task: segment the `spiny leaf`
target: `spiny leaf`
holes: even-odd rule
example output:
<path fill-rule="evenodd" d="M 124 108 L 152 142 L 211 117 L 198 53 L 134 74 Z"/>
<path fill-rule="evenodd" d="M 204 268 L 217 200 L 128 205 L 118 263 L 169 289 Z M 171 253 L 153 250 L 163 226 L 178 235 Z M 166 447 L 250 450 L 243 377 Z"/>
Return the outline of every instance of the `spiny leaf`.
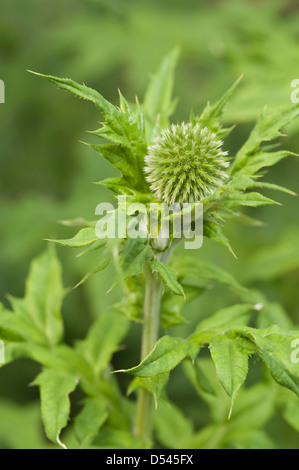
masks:
<path fill-rule="evenodd" d="M 245 193 L 237 192 L 229 194 L 224 197 L 225 204 L 229 209 L 233 209 L 239 206 L 257 207 L 265 205 L 280 204 L 273 200 L 262 195 L 262 194 L 254 192 Z"/>
<path fill-rule="evenodd" d="M 124 249 L 121 255 L 120 264 L 120 276 L 122 281 L 139 274 L 142 272 L 143 266 L 144 261 L 151 259 L 154 255 L 152 250 L 149 245 L 145 240 L 138 238 L 128 238 L 125 245 Z"/>
<path fill-rule="evenodd" d="M 272 113 L 268 113 L 266 109 L 262 113 L 259 118 L 247 141 L 238 153 L 231 168 L 232 173 L 239 171 L 248 164 L 250 165 L 250 161 L 252 157 L 252 154 L 256 153 L 262 142 L 268 142 L 282 136 L 280 130 L 292 122 L 299 114 L 299 108 L 297 105 L 278 110 L 277 112 Z"/>
<path fill-rule="evenodd" d="M 163 281 L 167 287 L 173 294 L 184 296 L 184 292 L 183 288 L 179 282 L 177 280 L 177 276 L 176 274 L 169 266 L 154 259 L 151 262 L 152 267 L 153 271 L 158 271 Z"/>
<path fill-rule="evenodd" d="M 132 166 L 132 161 L 130 161 L 130 154 L 128 150 L 123 148 L 120 144 L 102 144 L 98 145 L 92 144 L 85 144 L 93 149 L 104 158 L 107 160 L 117 169 L 125 176 L 128 181 L 133 180 L 136 175 Z"/>
<path fill-rule="evenodd" d="M 205 219 L 203 225 L 203 234 L 204 236 L 213 240 L 225 246 L 233 255 L 236 259 L 236 256 L 232 249 L 230 244 L 226 236 L 223 234 L 222 229 L 219 225 L 211 220 Z"/>
<path fill-rule="evenodd" d="M 132 374 L 139 377 L 151 377 L 166 373 L 168 372 L 178 365 L 185 357 L 191 353 L 191 348 L 188 341 L 168 336 L 163 336 L 156 344 L 152 352 L 137 366 L 130 369 L 125 369 L 119 370 L 116 372 L 124 372 Z"/>
<path fill-rule="evenodd" d="M 294 331 L 288 332 L 280 330 L 278 327 L 272 327 L 266 330 L 256 330 L 252 328 L 241 327 L 238 329 L 233 330 L 233 337 L 239 336 L 242 338 L 246 338 L 256 346 L 259 357 L 264 361 L 275 381 L 281 385 L 291 390 L 299 397 L 299 369 L 298 364 L 293 363 L 291 359 L 292 355 L 292 341 L 299 338 L 299 332 Z"/>
<path fill-rule="evenodd" d="M 273 166 L 277 163 L 286 158 L 290 156 L 298 156 L 295 153 L 281 150 L 276 152 L 266 152 L 262 150 L 252 155 L 248 156 L 248 158 L 239 171 L 238 175 L 246 174 L 247 175 L 253 175 L 263 168 Z"/>
<path fill-rule="evenodd" d="M 277 190 L 292 195 L 297 195 L 292 191 L 279 185 L 274 184 L 252 179 L 252 178 L 246 175 L 241 175 L 231 180 L 227 184 L 222 187 L 222 191 L 227 189 L 230 190 L 244 191 L 247 189 L 259 188 L 264 189 L 262 188 L 273 190 Z"/>
<path fill-rule="evenodd" d="M 73 238 L 67 239 L 56 240 L 52 239 L 47 239 L 47 240 L 58 244 L 67 247 L 75 248 L 79 248 L 87 246 L 93 243 L 98 240 L 94 228 L 88 227 L 90 228 L 84 228 L 79 231 Z"/>
<path fill-rule="evenodd" d="M 203 126 L 206 126 L 213 131 L 217 133 L 218 137 L 221 138 L 225 137 L 233 128 L 227 129 L 221 129 L 220 119 L 222 115 L 225 106 L 239 84 L 243 76 L 240 76 L 226 93 L 213 105 L 207 104 L 200 117 L 191 116 L 191 120 L 195 123 L 199 123 Z"/>
<path fill-rule="evenodd" d="M 114 147 L 110 145 L 103 148 L 103 156 L 116 165 L 116 169 L 125 169 L 124 179 L 129 173 L 130 177 L 128 186 L 132 186 L 142 191 L 148 189 L 142 169 L 147 146 L 146 143 L 144 129 L 142 125 L 142 117 L 140 107 L 131 108 L 127 107 L 117 108 L 110 103 L 99 93 L 92 89 L 77 83 L 69 79 L 65 79 L 33 72 L 37 75 L 42 77 L 53 83 L 59 87 L 79 97 L 93 102 L 99 108 L 106 120 L 106 122 L 98 131 L 91 132 L 101 138 L 118 145 Z M 134 173 L 135 178 L 131 177 Z M 128 169 L 131 164 L 131 170 Z M 100 150 L 96 147 L 97 151 Z"/>
<path fill-rule="evenodd" d="M 212 357 L 215 364 L 219 380 L 226 392 L 231 397 L 231 404 L 229 418 L 230 418 L 235 399 L 240 388 L 246 379 L 248 371 L 248 354 L 241 348 L 239 344 L 223 335 L 214 336 L 209 346 Z"/>
<path fill-rule="evenodd" d="M 28 70 L 29 72 L 46 79 L 51 82 L 55 84 L 57 87 L 67 91 L 70 93 L 75 95 L 80 98 L 93 102 L 100 110 L 106 119 L 110 120 L 112 116 L 116 113 L 115 107 L 110 103 L 101 95 L 96 91 L 84 85 L 79 84 L 70 79 L 65 78 L 61 78 L 49 75 L 42 74 Z"/>

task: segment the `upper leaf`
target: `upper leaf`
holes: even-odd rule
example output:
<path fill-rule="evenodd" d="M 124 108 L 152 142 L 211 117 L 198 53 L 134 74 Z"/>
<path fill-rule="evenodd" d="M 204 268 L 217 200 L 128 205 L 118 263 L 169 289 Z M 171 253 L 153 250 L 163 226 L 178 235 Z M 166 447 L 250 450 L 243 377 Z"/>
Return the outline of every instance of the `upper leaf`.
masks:
<path fill-rule="evenodd" d="M 129 188 L 135 188 L 140 191 L 147 192 L 148 188 L 143 171 L 143 162 L 147 147 L 143 122 L 142 112 L 139 106 L 130 106 L 122 96 L 121 96 L 119 109 L 107 101 L 101 94 L 94 90 L 69 79 L 65 79 L 33 72 L 37 75 L 42 77 L 53 83 L 60 88 L 69 92 L 79 97 L 93 102 L 102 113 L 106 121 L 103 127 L 93 133 L 100 138 L 110 142 L 110 145 L 98 146 L 91 146 L 105 158 L 106 158 L 118 169 L 122 172 L 125 185 Z"/>
<path fill-rule="evenodd" d="M 263 112 L 258 119 L 256 124 L 247 141 L 240 150 L 237 155 L 232 166 L 232 173 L 237 172 L 241 170 L 244 171 L 248 165 L 250 166 L 253 154 L 256 154 L 259 148 L 262 143 L 271 141 L 283 135 L 280 130 L 292 122 L 299 114 L 299 109 L 298 105 L 293 106 L 281 109 L 276 112 L 268 113 L 266 109 Z M 267 154 L 264 154 L 265 165 L 261 166 L 267 166 Z"/>

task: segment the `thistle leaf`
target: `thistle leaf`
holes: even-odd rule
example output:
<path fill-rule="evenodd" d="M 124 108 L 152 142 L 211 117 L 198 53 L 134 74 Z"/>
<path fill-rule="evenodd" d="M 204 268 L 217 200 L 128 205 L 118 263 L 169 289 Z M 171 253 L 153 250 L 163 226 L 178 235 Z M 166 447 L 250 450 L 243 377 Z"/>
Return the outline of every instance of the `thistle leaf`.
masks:
<path fill-rule="evenodd" d="M 53 242 L 60 245 L 67 247 L 76 248 L 81 248 L 89 245 L 93 243 L 98 240 L 98 237 L 96 236 L 95 229 L 90 227 L 88 228 L 84 228 L 79 231 L 73 238 L 67 239 L 56 240 L 52 239 L 47 239 L 47 241 Z"/>
<path fill-rule="evenodd" d="M 210 347 L 211 355 L 216 367 L 218 378 L 224 389 L 231 399 L 231 404 L 229 418 L 230 418 L 233 406 L 238 392 L 240 388 L 245 381 L 248 371 L 248 356 L 238 343 L 230 339 L 223 335 L 218 335 L 211 340 Z"/>
<path fill-rule="evenodd" d="M 53 83 L 60 88 L 69 92 L 80 98 L 93 102 L 102 113 L 105 118 L 106 122 L 99 130 L 92 132 L 100 138 L 117 145 L 104 145 L 102 156 L 106 158 L 119 169 L 124 172 L 123 177 L 127 182 L 129 186 L 141 191 L 149 189 L 144 177 L 143 169 L 143 162 L 147 147 L 144 128 L 142 124 L 143 120 L 140 107 L 136 106 L 134 109 L 128 106 L 124 106 L 124 98 L 122 101 L 122 107 L 118 108 L 107 101 L 101 94 L 94 90 L 71 80 L 32 72 L 33 73 Z M 101 154 L 100 147 L 94 145 L 93 148 Z"/>
<path fill-rule="evenodd" d="M 183 288 L 179 282 L 177 280 L 177 276 L 176 274 L 169 266 L 154 259 L 151 262 L 152 267 L 153 271 L 158 271 L 163 281 L 163 282 L 171 292 L 177 295 L 184 296 L 184 292 Z"/>
<path fill-rule="evenodd" d="M 42 418 L 44 423 L 47 436 L 51 441 L 60 445 L 65 448 L 65 445 L 60 440 L 60 434 L 62 429 L 66 426 L 70 412 L 70 405 L 69 394 L 74 391 L 77 385 L 78 381 L 76 377 L 55 370 L 47 369 L 40 373 L 34 381 L 33 385 L 40 385 Z"/>
<path fill-rule="evenodd" d="M 59 343 L 63 335 L 63 323 L 61 313 L 61 308 L 62 302 L 65 292 L 62 282 L 61 266 L 57 258 L 53 247 L 49 247 L 45 252 L 32 262 L 26 285 L 26 293 L 24 299 L 18 299 L 10 296 L 9 299 L 14 313 L 4 309 L 0 309 L 0 332 L 5 336 L 26 340 L 41 345 L 47 346 Z"/>
<path fill-rule="evenodd" d="M 138 377 L 151 377 L 166 373 L 176 367 L 191 351 L 190 345 L 188 341 L 168 336 L 163 336 L 156 344 L 152 351 L 138 366 L 124 370 L 119 370 L 116 372 L 124 372 L 132 374 Z"/>
<path fill-rule="evenodd" d="M 239 171 L 245 171 L 245 167 L 250 164 L 253 154 L 256 154 L 259 148 L 262 143 L 271 141 L 283 135 L 280 130 L 292 122 L 299 114 L 299 109 L 298 105 L 293 106 L 281 109 L 276 112 L 270 113 L 265 109 L 260 116 L 246 143 L 243 146 L 237 154 L 232 166 L 231 169 L 232 174 Z M 278 158 L 278 160 L 284 157 L 283 153 L 279 152 L 276 154 L 272 154 L 272 158 Z M 264 154 L 265 162 L 268 157 Z M 271 155 L 270 153 L 269 161 L 271 161 Z"/>

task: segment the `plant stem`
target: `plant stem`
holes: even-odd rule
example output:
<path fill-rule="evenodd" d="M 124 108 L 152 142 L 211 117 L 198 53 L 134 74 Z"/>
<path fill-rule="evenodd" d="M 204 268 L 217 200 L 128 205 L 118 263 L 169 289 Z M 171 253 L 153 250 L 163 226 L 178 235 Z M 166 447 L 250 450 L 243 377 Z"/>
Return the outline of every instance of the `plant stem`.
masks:
<path fill-rule="evenodd" d="M 159 336 L 159 320 L 162 290 L 162 282 L 152 271 L 150 261 L 145 261 L 143 270 L 146 284 L 145 290 L 144 309 L 144 320 L 142 337 L 141 356 L 141 361 L 151 352 Z M 138 393 L 137 412 L 134 433 L 136 437 L 146 442 L 150 442 L 152 434 L 152 423 L 153 397 L 151 393 L 144 389 L 140 389 Z"/>

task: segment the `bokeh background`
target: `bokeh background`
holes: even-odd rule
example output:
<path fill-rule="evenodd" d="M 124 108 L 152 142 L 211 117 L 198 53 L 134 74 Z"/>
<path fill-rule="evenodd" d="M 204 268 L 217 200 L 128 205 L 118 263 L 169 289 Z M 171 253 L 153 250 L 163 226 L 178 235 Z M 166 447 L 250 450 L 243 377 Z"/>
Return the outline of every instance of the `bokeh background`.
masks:
<path fill-rule="evenodd" d="M 7 305 L 6 295 L 22 296 L 31 260 L 45 248 L 44 238 L 73 236 L 74 229 L 57 223 L 62 220 L 83 217 L 93 220 L 95 207 L 100 202 L 113 200 L 107 190 L 91 183 L 114 175 L 114 169 L 90 149 L 79 142 L 87 139 L 85 131 L 97 128 L 101 117 L 92 105 L 56 90 L 53 86 L 28 73 L 26 69 L 74 79 L 98 90 L 110 101 L 117 104 L 119 88 L 127 99 L 142 98 L 151 73 L 155 71 L 164 55 L 177 45 L 181 48 L 174 93 L 180 99 L 172 121 L 187 120 L 191 108 L 198 113 L 208 100 L 215 101 L 242 73 L 245 77 L 228 107 L 225 119 L 227 124 L 239 123 L 226 144 L 231 156 L 240 147 L 262 109 L 290 105 L 291 81 L 299 77 L 299 4 L 296 0 L 52 0 L 15 0 L 1 4 L 0 35 L 0 77 L 5 83 L 5 103 L 0 105 L 0 300 Z M 229 223 L 225 230 L 239 259 L 234 259 L 225 249 L 207 241 L 197 255 L 215 262 L 232 273 L 247 286 L 257 287 L 272 300 L 281 302 L 294 322 L 299 324 L 299 198 L 279 193 L 278 200 L 283 205 L 256 209 L 253 214 L 266 224 L 260 227 L 248 227 Z M 28 360 L 21 360 L 0 370 L 0 448 L 50 448 L 41 426 L 37 388 L 28 386 L 38 371 L 37 365 Z M 105 295 L 115 274 L 109 269 L 67 295 L 63 308 L 67 343 L 84 336 L 92 321 L 118 298 L 117 289 Z M 219 287 L 211 293 L 207 292 L 184 312 L 188 323 L 182 327 L 172 328 L 175 335 L 186 335 L 200 319 L 235 301 L 233 293 Z M 191 390 L 189 385 L 174 370 L 169 387 L 169 397 L 201 426 L 208 420 L 205 408 Z M 92 257 L 76 258 L 75 251 L 57 248 L 63 265 L 65 286 L 73 287 L 93 263 Z M 267 180 L 286 186 L 299 194 L 299 159 L 293 158 L 279 164 L 268 172 Z M 265 426 L 280 448 L 299 448 L 298 434 L 277 415 Z M 135 365 L 140 331 L 140 325 L 132 327 L 120 359 L 116 354 L 115 365 Z M 299 121 L 287 129 L 283 146 L 299 154 Z M 258 380 L 262 372 L 258 365 L 248 378 L 249 384 Z M 123 390 L 128 385 L 123 377 Z"/>

